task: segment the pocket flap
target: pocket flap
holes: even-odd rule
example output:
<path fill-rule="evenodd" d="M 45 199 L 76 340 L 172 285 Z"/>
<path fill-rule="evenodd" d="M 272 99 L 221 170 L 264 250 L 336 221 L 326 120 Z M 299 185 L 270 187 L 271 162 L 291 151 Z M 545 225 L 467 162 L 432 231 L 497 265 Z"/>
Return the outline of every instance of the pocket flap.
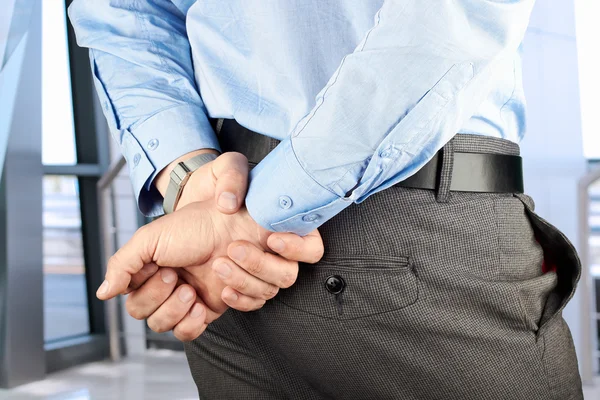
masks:
<path fill-rule="evenodd" d="M 362 318 L 403 308 L 415 303 L 418 297 L 418 281 L 413 269 L 407 258 L 359 259 L 355 257 L 328 259 L 316 265 L 301 265 L 297 281 L 291 288 L 281 291 L 275 299 L 292 308 L 328 319 L 348 320 Z"/>

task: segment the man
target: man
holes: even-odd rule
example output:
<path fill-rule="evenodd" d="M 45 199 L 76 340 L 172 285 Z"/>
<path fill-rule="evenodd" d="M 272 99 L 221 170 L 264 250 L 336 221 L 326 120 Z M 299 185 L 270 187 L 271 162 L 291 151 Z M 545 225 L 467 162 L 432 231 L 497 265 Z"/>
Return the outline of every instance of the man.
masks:
<path fill-rule="evenodd" d="M 127 159 L 140 208 L 148 216 L 177 210 L 142 229 L 111 260 L 98 296 L 103 300 L 129 291 L 128 311 L 157 331 L 172 329 L 184 341 L 200 336 L 185 346 L 191 369 L 202 398 L 222 398 L 582 399 L 582 391 L 572 339 L 560 312 L 574 292 L 580 268 L 576 253 L 564 235 L 534 213 L 532 201 L 523 194 L 518 144 L 525 129 L 519 50 L 534 0 L 419 0 L 311 1 L 75 0 L 69 11 L 80 45 L 89 47 L 96 84 L 109 124 Z M 244 157 L 230 151 L 243 153 L 254 167 L 246 195 Z M 217 159 L 205 153 L 224 151 Z"/>

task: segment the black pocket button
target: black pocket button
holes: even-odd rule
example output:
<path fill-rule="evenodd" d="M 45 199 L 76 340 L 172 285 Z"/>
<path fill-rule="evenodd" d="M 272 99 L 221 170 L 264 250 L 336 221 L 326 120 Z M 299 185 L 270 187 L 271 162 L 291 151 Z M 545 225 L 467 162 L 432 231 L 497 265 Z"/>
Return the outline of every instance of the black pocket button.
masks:
<path fill-rule="evenodd" d="M 338 294 L 342 292 L 345 288 L 346 284 L 342 277 L 337 275 L 334 275 L 330 276 L 326 279 L 325 286 L 328 291 L 333 294 Z"/>

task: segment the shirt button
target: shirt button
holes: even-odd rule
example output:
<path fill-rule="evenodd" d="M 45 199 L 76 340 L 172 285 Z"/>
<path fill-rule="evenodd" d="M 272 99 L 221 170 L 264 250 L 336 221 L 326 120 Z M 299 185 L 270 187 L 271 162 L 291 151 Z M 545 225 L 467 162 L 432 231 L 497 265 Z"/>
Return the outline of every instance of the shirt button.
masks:
<path fill-rule="evenodd" d="M 346 284 L 344 280 L 341 276 L 337 275 L 333 275 L 328 277 L 325 282 L 325 286 L 328 291 L 333 294 L 340 294 L 345 289 L 346 285 Z"/>
<path fill-rule="evenodd" d="M 315 222 L 320 219 L 320 215 L 318 214 L 310 214 L 303 216 L 302 219 L 305 222 Z"/>
<path fill-rule="evenodd" d="M 141 155 L 138 153 L 137 152 L 134 156 L 133 161 L 134 166 L 137 166 L 139 163 L 141 159 Z"/>
<path fill-rule="evenodd" d="M 151 139 L 148 143 L 147 147 L 148 147 L 149 150 L 153 150 L 157 148 L 159 144 L 159 143 L 158 139 Z"/>
<path fill-rule="evenodd" d="M 279 199 L 279 204 L 282 209 L 289 209 L 292 205 L 293 204 L 291 198 L 287 196 L 280 196 Z"/>
<path fill-rule="evenodd" d="M 389 146 L 380 152 L 380 157 L 383 158 L 390 158 L 396 156 L 398 152 L 398 150 L 391 146 Z"/>

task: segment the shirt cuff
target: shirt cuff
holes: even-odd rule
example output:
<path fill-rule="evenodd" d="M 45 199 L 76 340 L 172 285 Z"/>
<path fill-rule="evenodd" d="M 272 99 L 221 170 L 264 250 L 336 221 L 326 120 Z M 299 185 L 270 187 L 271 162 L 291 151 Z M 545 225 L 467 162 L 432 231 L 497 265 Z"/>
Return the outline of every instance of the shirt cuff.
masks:
<path fill-rule="evenodd" d="M 146 216 L 153 217 L 163 214 L 163 197 L 152 185 L 153 180 L 159 172 L 176 159 L 187 153 L 201 149 L 214 149 L 220 151 L 219 145 L 213 130 L 203 110 L 199 106 L 176 106 L 160 112 L 138 125 L 121 133 L 121 150 L 129 167 L 129 172 L 140 211 Z"/>
<path fill-rule="evenodd" d="M 256 222 L 266 229 L 277 232 L 291 232 L 300 235 L 305 235 L 317 228 L 347 207 L 352 204 L 352 199 L 340 197 L 315 181 L 301 165 L 294 151 L 291 139 L 285 139 L 272 152 L 251 171 L 249 188 L 246 200 L 246 205 L 249 213 Z"/>

